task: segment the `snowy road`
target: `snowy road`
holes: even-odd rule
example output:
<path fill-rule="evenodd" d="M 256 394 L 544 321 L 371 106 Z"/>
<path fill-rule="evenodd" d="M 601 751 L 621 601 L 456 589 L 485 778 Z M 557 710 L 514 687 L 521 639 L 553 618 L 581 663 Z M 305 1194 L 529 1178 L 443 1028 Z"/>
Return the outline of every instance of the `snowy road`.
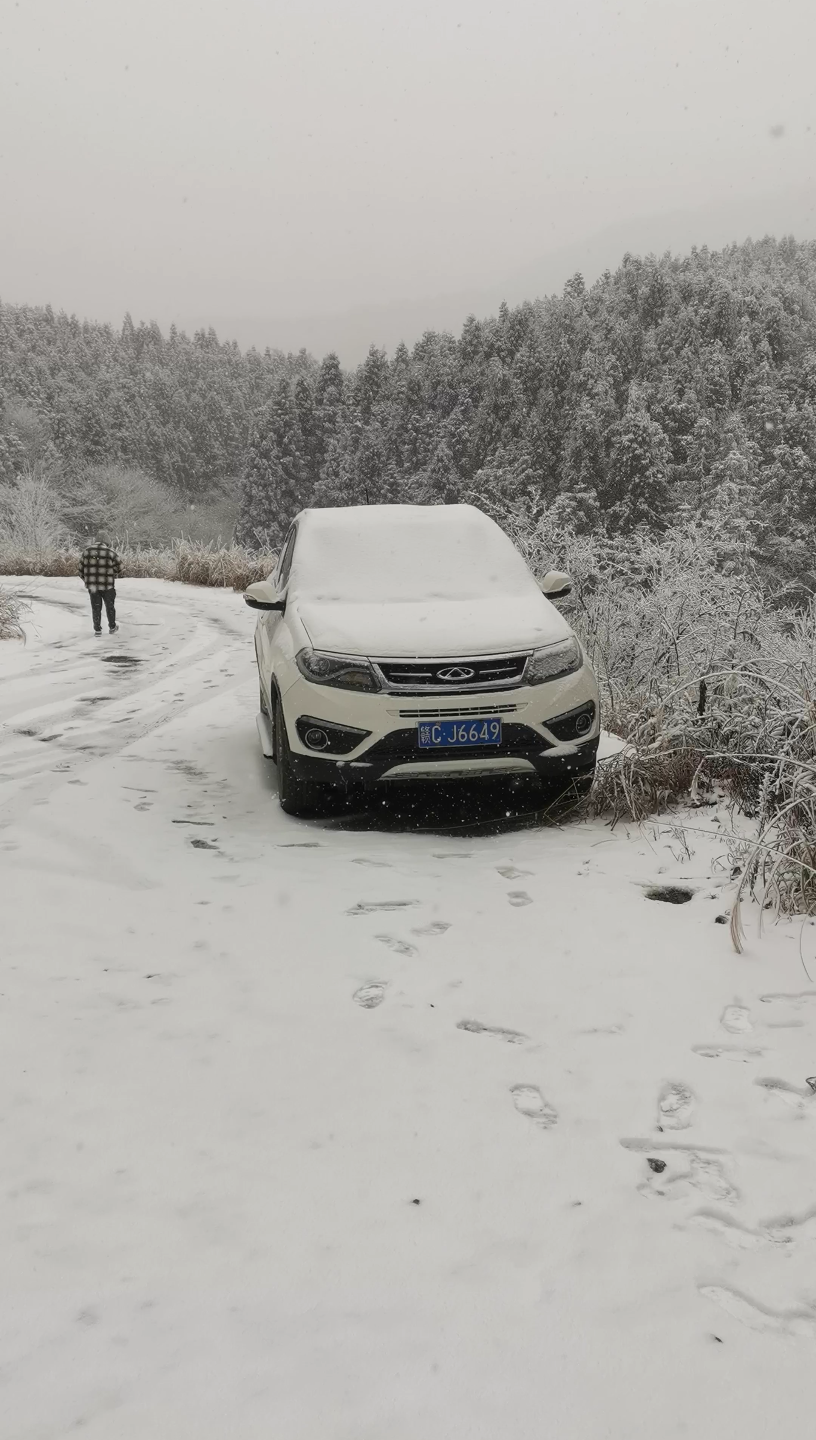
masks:
<path fill-rule="evenodd" d="M 492 834 L 434 830 L 390 803 L 377 820 L 338 815 L 326 824 L 291 821 L 276 806 L 274 768 L 258 751 L 251 618 L 236 595 L 151 582 L 122 582 L 120 635 L 94 641 L 85 597 L 74 581 L 30 580 L 29 644 L 0 646 L 0 862 L 2 869 L 0 1036 L 0 1435 L 5 1440 L 60 1440 L 74 1431 L 101 1440 L 591 1440 L 754 1440 L 811 1435 L 816 1388 L 816 1103 L 805 1080 L 816 1072 L 816 995 L 799 954 L 816 977 L 816 928 L 785 925 L 734 955 L 722 915 L 731 895 L 725 843 L 709 815 L 689 857 L 671 834 L 508 820 Z M 695 892 L 685 906 L 647 900 L 645 885 L 683 883 Z"/>

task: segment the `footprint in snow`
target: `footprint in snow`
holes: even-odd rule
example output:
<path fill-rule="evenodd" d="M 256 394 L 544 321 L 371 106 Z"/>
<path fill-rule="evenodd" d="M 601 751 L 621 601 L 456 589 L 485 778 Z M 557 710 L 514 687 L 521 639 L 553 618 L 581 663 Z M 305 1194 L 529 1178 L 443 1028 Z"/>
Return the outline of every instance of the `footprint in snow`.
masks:
<path fill-rule="evenodd" d="M 360 865 L 378 868 L 391 868 L 388 862 L 379 861 L 365 857 L 358 857 L 353 859 L 353 863 Z"/>
<path fill-rule="evenodd" d="M 434 921 L 424 926 L 417 927 L 413 927 L 411 933 L 423 936 L 437 936 L 443 934 L 451 927 L 449 922 Z"/>
<path fill-rule="evenodd" d="M 369 1009 L 375 1008 L 383 1002 L 387 986 L 385 982 L 375 982 L 363 986 L 354 992 L 353 999 L 360 1007 Z"/>
<path fill-rule="evenodd" d="M 744 1294 L 721 1285 L 704 1285 L 699 1287 L 700 1294 L 718 1304 L 729 1314 L 754 1331 L 801 1336 L 811 1339 L 816 1338 L 816 1314 L 806 1309 L 772 1310 Z"/>
<path fill-rule="evenodd" d="M 530 875 L 533 873 L 528 870 L 519 869 L 511 865 L 506 866 L 497 866 L 497 871 L 503 878 L 510 880 L 519 878 Z"/>
<path fill-rule="evenodd" d="M 358 902 L 344 913 L 352 916 L 363 915 L 383 911 L 394 911 L 417 906 L 420 902 L 414 899 L 409 900 L 397 900 L 373 902 Z"/>
<path fill-rule="evenodd" d="M 520 1032 L 496 1026 L 487 1025 L 475 1020 L 463 1020 L 457 1023 L 458 1029 L 471 1033 L 490 1035 L 512 1044 L 519 1044 L 524 1042 L 529 1038 Z"/>
<path fill-rule="evenodd" d="M 658 1128 L 662 1130 L 670 1129 L 675 1130 L 687 1128 L 690 1124 L 694 1105 L 694 1098 L 691 1091 L 684 1085 L 677 1082 L 669 1082 L 663 1088 L 658 1099 Z"/>
<path fill-rule="evenodd" d="M 678 1159 L 673 1162 L 672 1168 L 650 1174 L 637 1188 L 639 1193 L 649 1198 L 676 1199 L 688 1197 L 690 1190 L 698 1191 L 708 1199 L 723 1204 L 735 1204 L 739 1199 L 739 1192 L 730 1180 L 722 1163 L 711 1155 L 690 1151 L 687 1155 L 687 1168 L 683 1168 Z"/>
<path fill-rule="evenodd" d="M 706 1058 L 721 1058 L 739 1063 L 749 1063 L 758 1061 L 765 1053 L 763 1049 L 746 1047 L 724 1043 L 715 1042 L 711 1044 L 703 1044 L 692 1046 L 692 1052 Z"/>
<path fill-rule="evenodd" d="M 216 851 L 218 847 L 207 840 L 199 838 L 191 838 L 190 843 L 193 848 L 212 851 Z"/>
<path fill-rule="evenodd" d="M 753 1028 L 748 1008 L 735 1004 L 725 1007 L 720 1019 L 720 1026 L 730 1034 L 745 1034 L 751 1032 Z"/>
<path fill-rule="evenodd" d="M 508 895 L 508 902 L 515 907 L 525 906 L 532 903 L 532 898 L 524 891 L 511 891 Z"/>
<path fill-rule="evenodd" d="M 787 1003 L 798 1009 L 803 1005 L 816 1000 L 816 990 L 810 990 L 801 992 L 787 993 L 777 992 L 764 994 L 759 997 L 761 1002 L 766 1004 Z"/>
<path fill-rule="evenodd" d="M 740 1197 L 739 1192 L 729 1179 L 722 1163 L 713 1157 L 693 1152 L 690 1158 L 690 1184 L 711 1199 L 729 1203 L 736 1203 Z"/>
<path fill-rule="evenodd" d="M 374 938 L 384 944 L 395 953 L 409 957 L 414 956 L 418 953 L 416 947 L 411 944 L 396 937 L 386 934 L 378 934 Z"/>
<path fill-rule="evenodd" d="M 799 1087 L 783 1079 L 774 1077 L 759 1077 L 753 1082 L 781 1101 L 788 1107 L 802 1116 L 816 1097 L 812 1088 L 807 1087 Z"/>
<path fill-rule="evenodd" d="M 510 1088 L 515 1107 L 519 1113 L 530 1119 L 541 1128 L 550 1129 L 557 1123 L 557 1112 L 544 1098 L 541 1092 L 537 1087 L 525 1085 L 517 1085 Z"/>
<path fill-rule="evenodd" d="M 719 1236 L 732 1248 L 743 1249 L 755 1249 L 763 1245 L 775 1243 L 785 1245 L 792 1243 L 792 1237 L 788 1235 L 776 1237 L 763 1229 L 754 1230 L 742 1224 L 732 1217 L 711 1209 L 703 1209 L 693 1214 L 690 1218 L 688 1224 L 693 1227 L 707 1230 Z"/>

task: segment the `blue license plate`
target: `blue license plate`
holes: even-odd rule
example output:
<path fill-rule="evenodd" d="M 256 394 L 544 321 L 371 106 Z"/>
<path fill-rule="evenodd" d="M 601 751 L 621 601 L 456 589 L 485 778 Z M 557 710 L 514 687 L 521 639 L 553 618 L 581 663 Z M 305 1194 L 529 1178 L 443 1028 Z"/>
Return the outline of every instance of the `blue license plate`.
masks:
<path fill-rule="evenodd" d="M 421 722 L 418 726 L 418 740 L 419 748 L 444 748 L 500 745 L 502 737 L 502 721 L 495 717 L 484 717 L 478 719 L 464 720 L 458 719 Z"/>

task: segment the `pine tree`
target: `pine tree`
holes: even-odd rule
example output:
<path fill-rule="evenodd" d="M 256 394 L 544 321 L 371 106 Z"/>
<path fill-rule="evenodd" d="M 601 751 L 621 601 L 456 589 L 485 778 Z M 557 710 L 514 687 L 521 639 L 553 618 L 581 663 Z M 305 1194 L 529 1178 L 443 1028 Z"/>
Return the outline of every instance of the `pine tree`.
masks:
<path fill-rule="evenodd" d="M 625 412 L 614 433 L 610 465 L 612 488 L 615 499 L 612 518 L 616 527 L 628 532 L 642 525 L 651 530 L 660 530 L 665 523 L 668 495 L 669 444 L 661 426 L 650 417 L 641 392 L 633 385 Z"/>
<path fill-rule="evenodd" d="M 372 345 L 365 360 L 357 373 L 354 391 L 354 399 L 364 423 L 370 422 L 376 405 L 385 395 L 387 389 L 389 373 L 388 361 L 385 352 Z"/>
<path fill-rule="evenodd" d="M 0 485 L 12 485 L 21 478 L 25 467 L 25 452 L 22 444 L 17 436 L 12 433 L 4 434 L 0 432 Z"/>
<path fill-rule="evenodd" d="M 427 504 L 447 504 L 456 503 L 461 499 L 462 483 L 451 449 L 444 439 L 438 446 L 429 464 L 418 478 L 418 496 Z"/>
<path fill-rule="evenodd" d="M 323 441 L 321 419 L 312 388 L 304 376 L 300 375 L 295 382 L 294 391 L 294 409 L 301 438 L 304 473 L 305 494 L 310 498 L 319 482 L 323 455 Z"/>
<path fill-rule="evenodd" d="M 759 559 L 765 528 L 765 520 L 757 504 L 758 496 L 756 490 L 757 447 L 749 441 L 740 427 L 735 434 L 728 454 L 712 465 L 710 481 L 713 489 L 708 515 L 719 567 L 727 573 L 743 573 Z"/>
<path fill-rule="evenodd" d="M 601 518 L 601 509 L 596 492 L 592 489 L 580 485 L 575 489 L 560 492 L 546 513 L 551 522 L 579 534 L 586 534 L 598 529 Z"/>
<path fill-rule="evenodd" d="M 237 534 L 246 543 L 280 544 L 294 515 L 311 501 L 311 486 L 308 463 L 304 453 L 304 443 L 289 382 L 281 379 L 272 399 L 261 415 L 251 435 L 241 489 L 241 506 Z"/>

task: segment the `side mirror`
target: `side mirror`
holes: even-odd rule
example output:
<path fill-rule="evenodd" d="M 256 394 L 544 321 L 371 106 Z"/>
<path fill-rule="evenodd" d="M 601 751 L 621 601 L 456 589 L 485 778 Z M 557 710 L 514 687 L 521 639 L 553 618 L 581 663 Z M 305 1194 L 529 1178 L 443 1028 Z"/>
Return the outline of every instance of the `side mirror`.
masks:
<path fill-rule="evenodd" d="M 550 571 L 544 577 L 540 583 L 540 588 L 543 594 L 550 600 L 561 598 L 569 594 L 572 589 L 572 581 L 570 576 L 564 572 Z"/>
<path fill-rule="evenodd" d="M 251 608 L 263 611 L 274 611 L 283 612 L 285 608 L 285 599 L 279 597 L 278 593 L 269 581 L 261 581 L 250 585 L 244 593 L 244 602 Z"/>

